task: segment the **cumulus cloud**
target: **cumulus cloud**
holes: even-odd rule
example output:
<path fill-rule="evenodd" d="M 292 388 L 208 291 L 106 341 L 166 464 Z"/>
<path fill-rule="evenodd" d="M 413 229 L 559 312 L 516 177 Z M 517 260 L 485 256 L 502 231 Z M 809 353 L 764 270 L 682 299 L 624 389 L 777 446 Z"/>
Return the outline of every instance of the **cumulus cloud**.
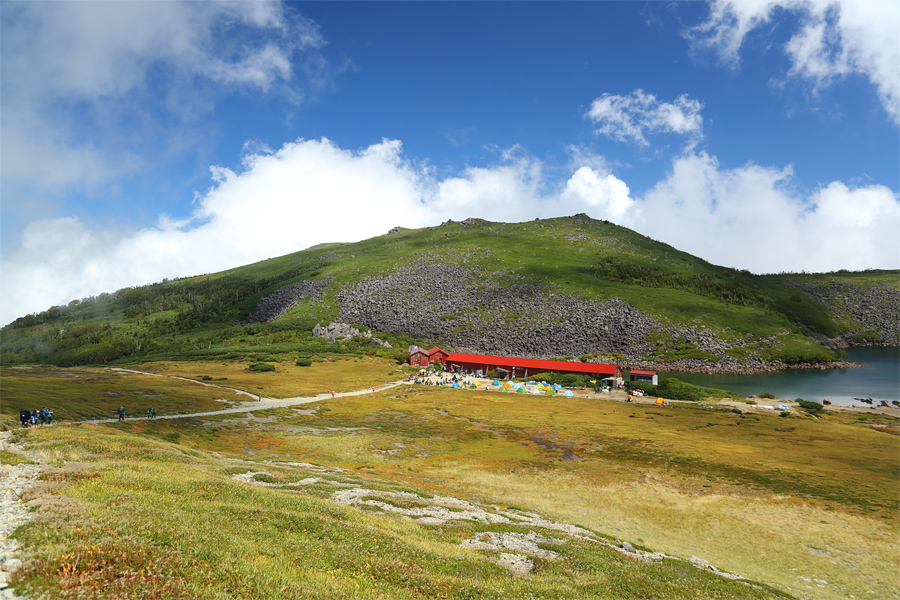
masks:
<path fill-rule="evenodd" d="M 0 167 L 6 206 L 40 191 L 58 193 L 72 187 L 98 185 L 118 175 L 135 172 L 142 164 L 141 148 L 152 156 L 160 153 L 160 147 L 148 147 L 148 141 L 165 138 L 157 143 L 167 151 L 189 123 L 213 107 L 211 90 L 271 92 L 278 89 L 294 100 L 311 84 L 311 67 L 303 62 L 325 44 L 316 24 L 287 10 L 276 0 L 255 2 L 2 2 L 0 25 L 0 42 L 3 56 L 0 148 L 5 159 Z"/>
<path fill-rule="evenodd" d="M 194 213 L 183 222 L 161 217 L 157 227 L 119 234 L 73 218 L 34 222 L 25 230 L 20 247 L 0 262 L 0 281 L 3 289 L 0 319 L 4 324 L 18 317 L 78 298 L 173 277 L 212 272 L 286 254 L 322 242 L 353 241 L 383 234 L 394 226 L 421 227 L 472 216 L 501 221 L 522 221 L 584 212 L 595 218 L 612 220 L 715 263 L 758 271 L 897 268 L 900 259 L 894 239 L 900 227 L 900 202 L 888 188 L 876 185 L 852 187 L 836 181 L 805 195 L 793 189 L 791 169 L 750 165 L 724 170 L 712 155 L 687 153 L 674 160 L 670 173 L 643 197 L 634 198 L 625 182 L 594 164 L 577 166 L 562 184 L 554 185 L 541 162 L 520 151 L 505 153 L 493 167 L 470 168 L 452 177 L 436 179 L 426 165 L 415 164 L 404 157 L 400 141 L 388 140 L 354 152 L 325 139 L 292 141 L 273 153 L 264 149 L 246 155 L 242 171 L 213 167 L 213 185 L 197 198 Z"/>
<path fill-rule="evenodd" d="M 900 230 L 900 202 L 895 194 L 886 186 L 872 185 L 852 188 L 840 182 L 833 182 L 806 195 L 792 187 L 793 169 L 767 167 L 751 164 L 736 169 L 723 169 L 715 158 L 704 153 L 684 155 L 674 160 L 672 171 L 640 200 L 641 213 L 626 216 L 629 224 L 643 233 L 712 262 L 756 272 L 856 270 L 871 268 L 893 269 L 900 265 L 900 251 L 895 243 L 896 231 Z"/>
<path fill-rule="evenodd" d="M 585 116 L 598 126 L 595 132 L 619 141 L 632 141 L 641 146 L 649 145 L 645 135 L 663 133 L 673 133 L 685 136 L 694 142 L 702 136 L 702 118 L 700 114 L 703 104 L 685 95 L 680 96 L 670 103 L 658 100 L 653 94 L 648 94 L 638 88 L 628 96 L 605 94 L 593 101 Z"/>
<path fill-rule="evenodd" d="M 709 19 L 685 32 L 687 36 L 698 48 L 714 49 L 726 64 L 738 65 L 741 48 L 748 34 L 771 21 L 779 11 L 789 11 L 800 16 L 798 29 L 784 46 L 784 51 L 791 61 L 790 75 L 810 81 L 816 88 L 829 85 L 834 81 L 850 74 L 862 74 L 874 85 L 884 108 L 895 123 L 900 123 L 900 37 L 897 30 L 900 19 L 900 4 L 893 0 L 715 0 L 711 5 Z"/>

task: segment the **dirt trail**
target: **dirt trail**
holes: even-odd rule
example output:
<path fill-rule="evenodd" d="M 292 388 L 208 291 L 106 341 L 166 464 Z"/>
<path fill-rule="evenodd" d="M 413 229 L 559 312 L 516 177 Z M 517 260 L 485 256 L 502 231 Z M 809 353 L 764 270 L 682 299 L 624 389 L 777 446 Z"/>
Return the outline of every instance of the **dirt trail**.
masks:
<path fill-rule="evenodd" d="M 258 396 L 242 390 L 195 380 L 183 377 L 153 373 L 121 368 L 113 368 L 117 371 L 159 377 L 167 377 L 209 387 L 214 387 L 250 397 L 254 401 L 247 401 L 236 407 L 213 411 L 155 416 L 155 420 L 191 418 L 250 412 L 308 404 L 332 398 L 355 396 L 375 393 L 401 385 L 401 381 L 394 382 L 361 390 L 347 392 L 325 393 L 312 396 L 301 396 L 281 399 L 262 397 L 257 401 Z M 79 423 L 97 424 L 118 422 L 117 417 L 91 420 L 77 421 Z M 135 416 L 125 420 L 147 420 L 146 416 Z"/>

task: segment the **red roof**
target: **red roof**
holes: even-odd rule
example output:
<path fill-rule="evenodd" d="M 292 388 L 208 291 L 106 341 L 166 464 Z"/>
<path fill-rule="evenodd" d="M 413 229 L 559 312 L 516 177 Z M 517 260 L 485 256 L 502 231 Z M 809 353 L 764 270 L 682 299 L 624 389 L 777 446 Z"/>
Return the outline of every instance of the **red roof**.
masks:
<path fill-rule="evenodd" d="M 591 374 L 615 374 L 617 369 L 616 365 L 610 364 L 584 363 L 535 359 L 504 357 L 497 356 L 450 353 L 446 360 L 447 363 L 458 362 L 491 365 L 505 367 L 519 367 L 545 370 L 550 371 L 567 371 Z"/>
<path fill-rule="evenodd" d="M 437 347 L 434 347 L 429 350 L 425 352 L 428 356 L 432 356 L 433 354 L 438 353 L 448 354 L 450 353 L 445 350 L 441 349 Z"/>
<path fill-rule="evenodd" d="M 632 370 L 631 369 L 630 374 L 642 375 L 646 375 L 650 376 L 657 375 L 657 372 L 646 371 L 636 370 Z"/>

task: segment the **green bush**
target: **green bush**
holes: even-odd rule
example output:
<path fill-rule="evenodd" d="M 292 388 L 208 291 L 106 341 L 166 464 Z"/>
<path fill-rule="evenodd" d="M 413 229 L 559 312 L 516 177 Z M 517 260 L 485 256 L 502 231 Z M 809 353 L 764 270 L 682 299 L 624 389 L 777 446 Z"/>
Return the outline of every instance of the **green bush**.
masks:
<path fill-rule="evenodd" d="M 262 372 L 275 371 L 275 366 L 268 363 L 260 362 L 258 363 L 254 363 L 248 366 L 250 371 L 258 372 Z"/>
<path fill-rule="evenodd" d="M 694 401 L 700 402 L 709 397 L 724 397 L 743 400 L 741 396 L 735 393 L 715 388 L 708 388 L 687 383 L 675 378 L 666 378 L 661 381 L 658 386 L 644 383 L 629 383 L 629 389 L 641 389 L 649 396 L 659 396 L 675 400 Z"/>
<path fill-rule="evenodd" d="M 309 358 L 298 358 L 296 361 L 296 366 L 303 367 L 307 367 L 311 366 L 312 362 L 313 361 Z"/>
<path fill-rule="evenodd" d="M 774 395 L 768 392 L 762 392 L 759 396 L 760 398 L 771 399 L 777 399 L 777 396 Z"/>
<path fill-rule="evenodd" d="M 801 398 L 797 398 L 796 401 L 803 409 L 810 413 L 818 413 L 823 409 L 823 405 L 815 402 L 805 400 Z"/>

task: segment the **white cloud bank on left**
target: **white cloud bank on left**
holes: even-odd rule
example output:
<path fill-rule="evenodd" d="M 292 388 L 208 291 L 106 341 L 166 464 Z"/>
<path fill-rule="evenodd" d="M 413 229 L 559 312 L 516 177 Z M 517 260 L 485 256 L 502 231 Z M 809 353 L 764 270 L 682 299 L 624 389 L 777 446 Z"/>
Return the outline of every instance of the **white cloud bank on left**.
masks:
<path fill-rule="evenodd" d="M 296 81 L 297 62 L 325 43 L 314 23 L 286 10 L 279 1 L 263 0 L 252 2 L 3 2 L 0 23 L 3 61 L 2 76 L 2 175 L 5 209 L 12 203 L 32 205 L 37 197 L 97 187 L 141 168 L 148 153 L 156 153 L 158 148 L 142 148 L 160 127 L 188 123 L 211 108 L 210 89 L 280 91 L 295 99 L 304 92 Z"/>
<path fill-rule="evenodd" d="M 394 226 L 419 227 L 472 216 L 499 221 L 519 221 L 585 212 L 595 218 L 611 220 L 716 263 L 758 271 L 896 268 L 900 262 L 894 238 L 900 227 L 900 201 L 890 189 L 877 185 L 853 187 L 835 181 L 805 195 L 793 190 L 791 169 L 749 165 L 724 170 L 713 156 L 689 151 L 673 160 L 671 172 L 642 198 L 633 198 L 625 181 L 597 167 L 599 159 L 575 168 L 567 180 L 554 188 L 541 162 L 519 151 L 506 153 L 496 166 L 468 169 L 453 177 L 437 179 L 425 168 L 404 158 L 400 141 L 386 140 L 357 151 L 346 150 L 325 139 L 295 141 L 277 151 L 248 154 L 242 172 L 214 167 L 214 185 L 198 199 L 192 218 L 180 223 L 161 218 L 159 226 L 124 235 L 108 234 L 71 218 L 32 223 L 24 233 L 22 246 L 0 264 L 3 289 L 16 289 L 16 295 L 4 294 L 0 314 L 2 322 L 76 298 L 171 277 L 211 272 L 289 253 L 317 243 L 358 240 L 385 233 Z"/>

